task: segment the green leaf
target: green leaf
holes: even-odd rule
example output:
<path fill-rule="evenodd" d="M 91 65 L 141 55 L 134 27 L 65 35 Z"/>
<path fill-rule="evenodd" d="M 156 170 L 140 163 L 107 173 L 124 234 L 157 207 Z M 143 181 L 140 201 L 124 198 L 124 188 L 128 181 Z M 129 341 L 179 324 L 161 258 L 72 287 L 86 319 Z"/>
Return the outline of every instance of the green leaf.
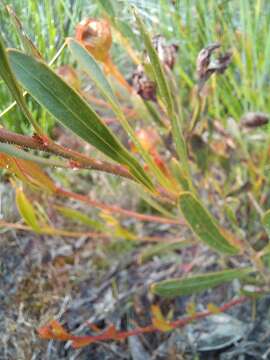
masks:
<path fill-rule="evenodd" d="M 102 6 L 102 7 L 105 11 L 110 17 L 114 17 L 116 16 L 114 8 L 112 4 L 111 0 L 98 0 L 98 4 Z"/>
<path fill-rule="evenodd" d="M 264 227 L 267 233 L 268 237 L 270 237 L 270 210 L 267 210 L 263 215 L 261 220 Z"/>
<path fill-rule="evenodd" d="M 56 209 L 65 217 L 74 221 L 78 221 L 85 225 L 89 226 L 89 227 L 94 229 L 98 231 L 104 232 L 105 228 L 104 224 L 101 223 L 88 217 L 88 216 L 77 210 L 72 209 L 65 207 L 59 206 L 55 206 Z"/>
<path fill-rule="evenodd" d="M 187 155 L 187 151 L 185 141 L 182 130 L 180 118 L 177 115 L 173 101 L 173 97 L 167 80 L 166 79 L 163 67 L 160 62 L 158 55 L 153 45 L 150 37 L 141 19 L 135 10 L 134 12 L 139 30 L 144 42 L 150 61 L 151 65 L 151 69 L 158 87 L 161 98 L 165 102 L 169 119 L 170 119 L 172 126 L 172 132 L 174 141 L 179 158 L 183 165 L 185 169 L 187 174 L 189 174 L 188 165 Z"/>
<path fill-rule="evenodd" d="M 159 256 L 161 256 L 169 252 L 175 251 L 176 250 L 180 250 L 185 247 L 193 245 L 192 244 L 192 242 L 188 240 L 182 240 L 184 241 L 179 241 L 172 243 L 165 244 L 167 243 L 152 245 L 154 246 L 150 246 L 143 250 L 139 256 L 139 263 L 143 263 L 151 259 L 155 256 L 161 255 Z"/>
<path fill-rule="evenodd" d="M 3 42 L 1 35 L 0 36 L 0 76 L 2 77 L 14 98 L 24 114 L 33 126 L 37 133 L 42 133 L 42 132 L 39 126 L 33 118 L 27 107 L 26 103 L 19 85 L 12 71 Z"/>
<path fill-rule="evenodd" d="M 18 35 L 21 41 L 26 52 L 30 55 L 34 56 L 38 58 L 42 58 L 42 57 L 39 51 L 34 44 L 28 35 L 26 34 L 20 21 L 13 9 L 10 5 L 7 5 L 6 7 L 9 14 L 14 25 Z"/>
<path fill-rule="evenodd" d="M 148 54 L 150 59 L 151 65 L 152 70 L 162 99 L 165 101 L 169 117 L 174 111 L 174 108 L 172 95 L 168 84 L 165 76 L 163 68 L 159 60 L 158 54 L 153 46 L 151 39 L 141 19 L 135 10 L 134 12 L 135 16 L 138 27 Z"/>
<path fill-rule="evenodd" d="M 33 230 L 39 233 L 41 229 L 40 228 L 36 215 L 35 211 L 32 205 L 25 195 L 21 188 L 17 188 L 16 191 L 16 201 L 17 207 L 20 213 L 26 224 L 30 226 Z"/>
<path fill-rule="evenodd" d="M 142 156 L 145 161 L 164 187 L 170 188 L 170 183 L 168 180 L 156 165 L 148 153 L 148 152 L 144 150 L 139 141 L 134 131 L 128 122 L 120 106 L 116 97 L 113 92 L 111 87 L 107 79 L 103 73 L 100 67 L 92 56 L 80 43 L 72 39 L 68 39 L 68 45 L 74 58 L 78 61 L 80 65 L 83 69 L 91 78 L 94 82 L 97 87 L 106 100 L 111 104 L 112 108 L 118 119 L 121 124 Z"/>
<path fill-rule="evenodd" d="M 212 288 L 227 282 L 244 277 L 253 271 L 252 267 L 240 269 L 226 270 L 218 272 L 214 272 L 201 275 L 193 276 L 186 278 L 181 279 L 181 278 L 162 281 L 161 282 L 152 284 L 151 289 L 152 292 L 163 297 L 171 297 L 185 295 L 189 295 L 203 291 L 207 289 Z"/>
<path fill-rule="evenodd" d="M 239 248 L 235 247 L 231 243 L 233 239 L 226 236 L 224 231 L 217 225 L 216 221 L 195 196 L 189 192 L 184 192 L 180 194 L 179 201 L 180 207 L 183 215 L 192 231 L 196 234 L 199 239 L 205 243 L 210 247 L 220 252 L 231 255 L 239 253 Z"/>
<path fill-rule="evenodd" d="M 12 68 L 17 78 L 38 103 L 43 106 L 61 123 L 87 142 L 95 147 L 103 153 L 117 162 L 127 166 L 135 179 L 153 191 L 153 185 L 138 162 L 123 146 L 104 123 L 92 108 L 63 80 L 57 75 L 43 62 L 16 50 L 9 50 L 9 57 Z"/>
<path fill-rule="evenodd" d="M 31 153 L 18 148 L 17 146 L 11 144 L 1 143 L 0 144 L 0 153 L 4 153 L 16 158 L 19 158 L 25 160 L 32 161 L 39 164 L 44 165 L 58 167 L 67 167 L 66 163 L 62 161 L 44 158 L 34 155 Z"/>

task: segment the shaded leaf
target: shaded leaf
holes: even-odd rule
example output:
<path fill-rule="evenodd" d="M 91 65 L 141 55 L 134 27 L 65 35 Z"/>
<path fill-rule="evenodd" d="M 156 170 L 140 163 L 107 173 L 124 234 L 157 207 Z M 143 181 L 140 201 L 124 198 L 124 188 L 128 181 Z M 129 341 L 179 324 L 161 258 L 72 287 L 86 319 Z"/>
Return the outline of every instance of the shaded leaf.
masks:
<path fill-rule="evenodd" d="M 135 158 L 131 156 L 109 129 L 101 120 L 94 110 L 71 88 L 43 62 L 33 58 L 16 50 L 9 50 L 9 56 L 12 68 L 18 79 L 29 93 L 55 117 L 58 121 L 71 130 L 80 137 L 117 162 L 127 166 L 136 179 L 152 190 L 153 188 L 150 179 L 146 176 L 144 171 Z"/>
<path fill-rule="evenodd" d="M 171 297 L 184 295 L 188 295 L 203 291 L 207 289 L 215 287 L 224 283 L 232 281 L 232 280 L 241 278 L 252 272 L 252 268 L 241 268 L 243 269 L 224 270 L 224 271 L 208 273 L 206 274 L 194 276 L 188 278 L 184 278 L 174 279 L 162 281 L 158 283 L 154 283 L 151 287 L 151 291 L 155 294 L 166 297 Z"/>
<path fill-rule="evenodd" d="M 19 106 L 26 117 L 30 122 L 38 133 L 42 133 L 38 125 L 32 116 L 28 109 L 24 98 L 22 92 L 12 71 L 3 42 L 1 35 L 0 36 L 0 75 L 3 79 L 8 87 L 11 93 Z"/>
<path fill-rule="evenodd" d="M 30 152 L 27 152 L 21 149 L 14 145 L 5 143 L 0 143 L 0 153 L 4 153 L 17 158 L 41 164 L 41 165 L 45 165 L 57 167 L 66 167 L 66 166 L 65 162 L 58 160 L 49 159 L 34 155 Z"/>
<path fill-rule="evenodd" d="M 191 229 L 198 237 L 198 238 L 209 246 L 218 251 L 227 254 L 233 255 L 239 252 L 239 245 L 238 241 L 230 236 L 228 232 L 226 232 L 217 225 L 216 221 L 208 211 L 204 207 L 198 199 L 192 194 L 188 192 L 185 192 L 181 194 L 180 193 L 179 202 L 182 213 Z"/>
<path fill-rule="evenodd" d="M 79 43 L 73 39 L 69 39 L 68 44 L 73 56 L 79 63 L 87 74 L 91 77 L 97 87 L 106 100 L 111 104 L 112 108 L 118 119 L 121 124 L 127 133 L 145 161 L 164 187 L 170 188 L 170 183 L 155 164 L 152 158 L 149 154 L 141 145 L 137 138 L 136 134 L 133 129 L 128 122 L 120 106 L 116 97 L 113 92 L 111 87 L 106 77 L 103 73 L 100 67 L 95 60 L 87 50 Z M 145 174 L 145 177 L 149 183 L 150 181 L 149 176 Z"/>
<path fill-rule="evenodd" d="M 162 99 L 166 105 L 168 116 L 170 119 L 172 126 L 172 132 L 177 152 L 180 159 L 188 175 L 187 151 L 182 131 L 180 118 L 177 115 L 174 106 L 172 94 L 167 80 L 165 76 L 164 70 L 158 56 L 150 37 L 139 15 L 135 12 L 134 12 L 139 30 L 144 42 L 150 61 L 155 80 L 158 86 L 159 92 Z"/>
<path fill-rule="evenodd" d="M 12 5 L 7 5 L 6 7 L 8 11 L 14 25 L 16 29 L 17 33 L 20 38 L 24 48 L 26 52 L 30 55 L 32 55 L 38 58 L 42 58 L 42 57 L 39 51 L 34 44 L 31 39 L 25 32 L 21 23 L 15 12 L 11 6 Z"/>
<path fill-rule="evenodd" d="M 169 252 L 177 250 L 181 250 L 181 249 L 190 245 L 191 245 L 191 241 L 186 240 L 188 241 L 179 241 L 172 243 L 166 244 L 158 244 L 151 246 L 150 246 L 143 250 L 141 254 L 139 256 L 139 262 L 142 263 L 149 260 L 155 256 L 161 256 Z"/>
<path fill-rule="evenodd" d="M 270 237 L 270 210 L 267 210 L 263 215 L 261 220 L 264 227 L 267 233 L 268 237 Z"/>
<path fill-rule="evenodd" d="M 55 206 L 55 207 L 61 214 L 67 218 L 71 219 L 74 221 L 78 221 L 98 231 L 104 232 L 105 228 L 103 223 L 97 221 L 90 218 L 85 214 L 77 210 L 72 209 L 65 207 L 59 206 Z"/>

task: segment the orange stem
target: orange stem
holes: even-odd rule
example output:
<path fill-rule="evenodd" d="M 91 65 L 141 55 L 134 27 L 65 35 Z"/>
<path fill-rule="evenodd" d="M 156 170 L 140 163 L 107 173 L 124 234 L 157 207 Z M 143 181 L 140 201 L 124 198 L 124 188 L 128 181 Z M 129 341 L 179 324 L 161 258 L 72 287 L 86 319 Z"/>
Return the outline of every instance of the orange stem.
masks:
<path fill-rule="evenodd" d="M 130 93 L 132 93 L 133 89 L 132 88 L 128 83 L 116 66 L 115 66 L 110 57 L 109 56 L 104 64 L 105 71 L 115 77 L 115 78 L 122 86 L 126 88 L 126 90 Z"/>
<path fill-rule="evenodd" d="M 56 192 L 59 196 L 71 198 L 78 200 L 78 201 L 86 203 L 96 208 L 107 211 L 111 213 L 117 213 L 124 216 L 136 218 L 136 219 L 148 222 L 156 222 L 166 224 L 184 225 L 185 223 L 183 219 L 176 220 L 157 216 L 153 215 L 148 215 L 139 213 L 129 210 L 121 208 L 116 206 L 105 204 L 90 198 L 90 197 L 72 192 L 65 190 L 61 188 L 57 188 Z"/>

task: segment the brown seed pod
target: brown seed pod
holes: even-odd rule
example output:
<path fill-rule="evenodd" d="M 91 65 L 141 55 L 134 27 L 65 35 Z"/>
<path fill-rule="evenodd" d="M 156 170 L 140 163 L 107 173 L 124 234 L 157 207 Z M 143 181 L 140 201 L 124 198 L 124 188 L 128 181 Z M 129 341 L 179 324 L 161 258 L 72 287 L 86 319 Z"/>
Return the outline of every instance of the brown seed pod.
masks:
<path fill-rule="evenodd" d="M 240 121 L 242 127 L 250 128 L 254 128 L 262 126 L 268 124 L 269 120 L 269 116 L 267 114 L 259 112 L 248 112 L 248 113 L 244 115 L 241 119 L 241 123 Z"/>
<path fill-rule="evenodd" d="M 206 82 L 215 72 L 218 74 L 223 74 L 228 67 L 231 61 L 232 57 L 232 53 L 229 51 L 221 55 L 215 60 L 211 61 L 211 57 L 214 52 L 222 46 L 218 43 L 214 43 L 201 50 L 197 58 L 197 66 L 198 88 L 199 92 L 201 91 Z"/>
<path fill-rule="evenodd" d="M 132 86 L 136 93 L 140 95 L 144 100 L 149 100 L 156 101 L 156 84 L 147 77 L 144 71 L 143 65 L 138 65 L 132 76 Z"/>
<path fill-rule="evenodd" d="M 96 60 L 103 62 L 108 59 L 109 53 L 112 43 L 112 37 L 110 25 L 108 21 L 104 19 L 97 19 L 89 18 L 84 20 L 76 26 L 76 39 L 83 44 L 88 51 L 93 55 Z"/>
<path fill-rule="evenodd" d="M 153 37 L 152 42 L 158 54 L 160 61 L 166 66 L 172 70 L 175 64 L 176 58 L 177 53 L 179 48 L 177 44 L 166 45 L 166 39 L 161 35 L 157 35 Z"/>

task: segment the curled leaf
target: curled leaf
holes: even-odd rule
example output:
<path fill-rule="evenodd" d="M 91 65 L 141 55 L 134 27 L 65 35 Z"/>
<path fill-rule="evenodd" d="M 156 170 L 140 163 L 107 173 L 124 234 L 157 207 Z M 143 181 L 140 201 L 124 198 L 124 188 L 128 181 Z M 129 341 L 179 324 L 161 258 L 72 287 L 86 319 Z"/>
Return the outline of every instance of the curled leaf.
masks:
<path fill-rule="evenodd" d="M 41 327 L 37 330 L 40 337 L 40 338 L 45 339 L 52 340 L 50 339 L 66 341 L 71 339 L 74 337 L 68 333 L 57 320 L 52 320 L 46 325 L 42 327 Z"/>
<path fill-rule="evenodd" d="M 152 315 L 152 324 L 159 330 L 164 332 L 169 331 L 170 331 L 175 328 L 166 320 L 162 314 L 160 307 L 157 305 L 152 305 L 151 309 Z"/>

